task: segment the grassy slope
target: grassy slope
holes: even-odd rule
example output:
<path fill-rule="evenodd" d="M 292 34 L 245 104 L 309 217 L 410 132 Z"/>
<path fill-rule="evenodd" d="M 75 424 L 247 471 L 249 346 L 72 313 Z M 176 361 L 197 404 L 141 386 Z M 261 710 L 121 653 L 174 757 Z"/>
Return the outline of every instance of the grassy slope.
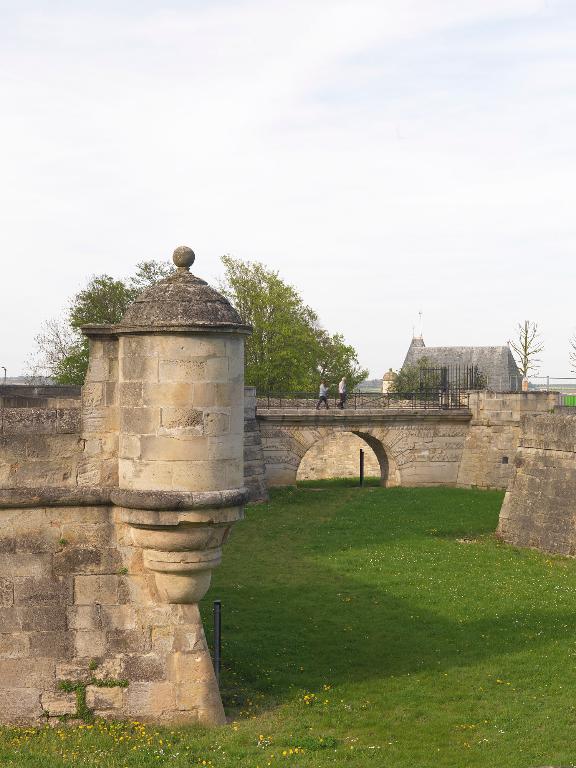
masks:
<path fill-rule="evenodd" d="M 327 483 L 322 491 L 307 488 L 276 491 L 270 504 L 248 508 L 246 521 L 237 526 L 208 596 L 205 618 L 210 619 L 210 599 L 221 597 L 224 608 L 224 694 L 228 709 L 236 718 L 232 726 L 207 732 L 196 729 L 174 732 L 118 726 L 56 732 L 0 731 L 0 764 L 48 768 L 65 765 L 132 766 L 211 764 L 215 766 L 385 766 L 405 768 L 567 765 L 576 760 L 576 709 L 573 700 L 576 678 L 573 661 L 576 650 L 576 562 L 500 546 L 492 538 L 502 497 L 501 493 L 447 489 L 359 489 Z"/>

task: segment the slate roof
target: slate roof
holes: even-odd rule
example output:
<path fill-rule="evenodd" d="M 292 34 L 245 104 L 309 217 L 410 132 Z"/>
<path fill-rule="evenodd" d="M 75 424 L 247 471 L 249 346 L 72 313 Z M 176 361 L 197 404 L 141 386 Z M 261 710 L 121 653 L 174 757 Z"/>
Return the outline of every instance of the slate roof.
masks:
<path fill-rule="evenodd" d="M 479 371 L 486 377 L 487 387 L 494 391 L 517 391 L 521 389 L 522 378 L 512 354 L 508 346 L 469 347 L 465 346 L 445 347 L 427 347 L 421 337 L 416 337 L 412 341 L 402 366 L 415 364 L 423 358 L 429 359 L 431 366 L 478 366 Z"/>

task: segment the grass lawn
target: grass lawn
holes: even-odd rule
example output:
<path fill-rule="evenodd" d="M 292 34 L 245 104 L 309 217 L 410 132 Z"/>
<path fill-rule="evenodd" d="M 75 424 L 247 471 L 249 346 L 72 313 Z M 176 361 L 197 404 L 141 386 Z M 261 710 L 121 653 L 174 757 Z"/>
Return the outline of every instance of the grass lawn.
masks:
<path fill-rule="evenodd" d="M 576 763 L 576 561 L 512 549 L 493 540 L 502 493 L 450 489 L 356 488 L 343 481 L 274 491 L 270 504 L 250 507 L 225 548 L 224 559 L 205 602 L 205 623 L 211 623 L 211 599 L 223 601 L 223 696 L 233 724 L 211 731 L 190 728 L 173 732 L 144 726 L 101 724 L 79 728 L 0 730 L 0 765 L 50 768 L 61 766 L 137 767 L 206 765 L 248 768 L 323 766 L 413 768 L 525 768 Z"/>

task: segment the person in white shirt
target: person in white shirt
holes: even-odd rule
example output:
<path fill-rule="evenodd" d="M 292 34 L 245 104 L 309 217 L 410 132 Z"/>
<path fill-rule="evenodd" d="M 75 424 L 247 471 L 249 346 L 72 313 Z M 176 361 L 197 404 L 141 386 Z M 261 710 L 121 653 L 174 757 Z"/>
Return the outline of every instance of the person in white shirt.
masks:
<path fill-rule="evenodd" d="M 338 387 L 339 397 L 339 401 L 337 405 L 338 408 L 343 409 L 347 396 L 346 379 L 344 376 L 339 383 Z"/>
<path fill-rule="evenodd" d="M 319 409 L 321 404 L 324 403 L 326 409 L 328 409 L 328 388 L 326 385 L 325 381 L 322 381 L 319 388 L 319 399 L 317 404 L 316 409 Z"/>

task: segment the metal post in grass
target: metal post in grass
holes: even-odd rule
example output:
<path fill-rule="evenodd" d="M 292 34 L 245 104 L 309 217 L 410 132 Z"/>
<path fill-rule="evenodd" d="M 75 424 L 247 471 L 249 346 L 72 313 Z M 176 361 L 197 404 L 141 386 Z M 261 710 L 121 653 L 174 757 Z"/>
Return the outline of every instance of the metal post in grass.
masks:
<path fill-rule="evenodd" d="M 215 600 L 213 604 L 214 630 L 214 666 L 216 679 L 219 685 L 220 684 L 221 658 L 221 600 Z"/>
<path fill-rule="evenodd" d="M 364 483 L 364 450 L 360 448 L 359 461 L 359 470 L 360 482 L 360 486 L 363 487 Z"/>

